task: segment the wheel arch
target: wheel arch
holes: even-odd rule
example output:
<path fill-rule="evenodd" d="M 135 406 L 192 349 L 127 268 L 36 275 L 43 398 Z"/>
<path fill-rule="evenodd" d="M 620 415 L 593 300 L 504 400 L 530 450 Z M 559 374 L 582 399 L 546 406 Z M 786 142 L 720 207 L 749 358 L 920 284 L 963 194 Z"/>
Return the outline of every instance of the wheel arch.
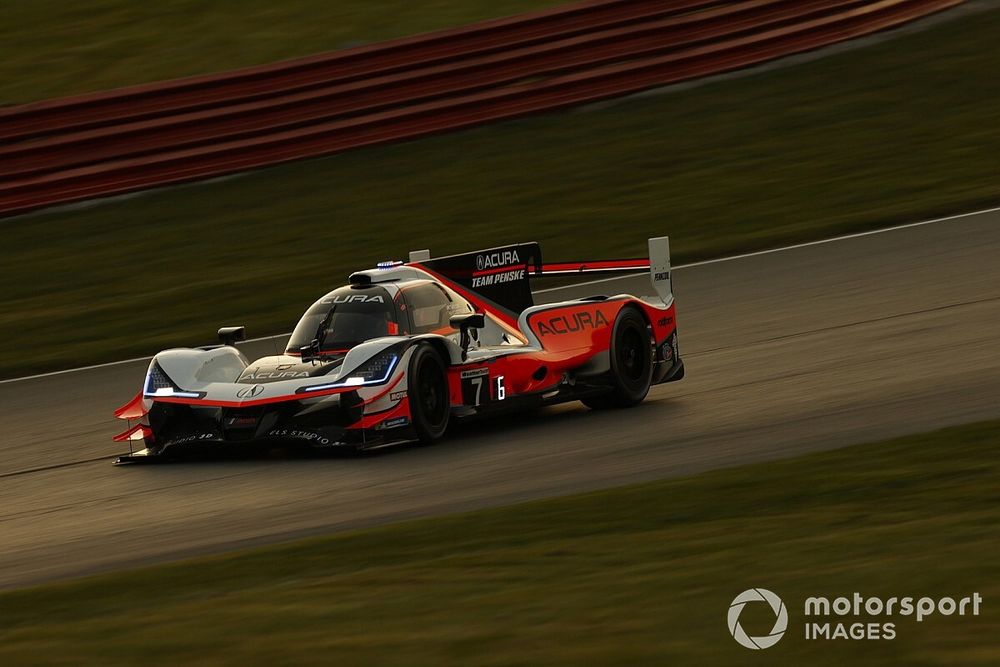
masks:
<path fill-rule="evenodd" d="M 411 348 L 424 344 L 431 346 L 441 357 L 447 367 L 461 363 L 461 351 L 458 345 L 445 337 L 438 334 L 425 334 L 411 339 L 412 343 Z"/>
<path fill-rule="evenodd" d="M 631 299 L 624 303 L 621 309 L 619 309 L 619 315 L 623 309 L 630 308 L 636 310 L 646 323 L 647 326 L 650 330 L 652 335 L 653 327 L 652 321 L 646 308 L 643 307 L 643 303 L 639 300 L 635 299 Z"/>

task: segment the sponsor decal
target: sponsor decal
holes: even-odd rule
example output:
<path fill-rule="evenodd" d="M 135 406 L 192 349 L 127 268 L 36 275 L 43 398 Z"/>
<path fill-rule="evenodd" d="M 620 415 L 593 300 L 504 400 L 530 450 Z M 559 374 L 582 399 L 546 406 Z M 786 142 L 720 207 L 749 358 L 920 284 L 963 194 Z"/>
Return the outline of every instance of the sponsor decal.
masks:
<path fill-rule="evenodd" d="M 235 417 L 231 417 L 227 419 L 227 426 L 233 428 L 240 428 L 255 427 L 257 423 L 257 417 L 237 416 Z"/>
<path fill-rule="evenodd" d="M 316 446 L 331 446 L 337 443 L 322 435 L 313 431 L 309 431 L 290 429 L 273 429 L 267 433 L 267 436 L 272 437 L 293 438 L 305 440 L 311 445 Z"/>
<path fill-rule="evenodd" d="M 324 300 L 324 303 L 334 303 L 338 304 L 343 303 L 383 303 L 385 302 L 382 295 L 375 295 L 353 294 L 351 295 L 338 295 L 333 297 L 332 299 Z"/>
<path fill-rule="evenodd" d="M 463 370 L 461 373 L 461 378 L 464 379 L 468 378 L 477 377 L 489 374 L 489 368 L 479 368 L 475 369 Z"/>
<path fill-rule="evenodd" d="M 276 380 L 284 379 L 305 378 L 309 377 L 309 373 L 305 371 L 276 370 L 270 371 L 264 371 L 256 369 L 252 369 L 243 375 L 240 379 L 245 380 L 265 380 L 269 379 Z M 243 397 L 240 393 L 239 396 Z"/>
<path fill-rule="evenodd" d="M 390 393 L 390 401 L 398 401 L 402 399 L 407 396 L 407 391 L 398 391 Z"/>
<path fill-rule="evenodd" d="M 201 433 L 182 437 L 171 440 L 164 444 L 171 445 L 175 445 L 188 443 L 197 441 L 218 440 L 219 436 L 214 433 Z"/>
<path fill-rule="evenodd" d="M 409 424 L 409 418 L 404 416 L 384 421 L 377 425 L 375 429 L 388 429 L 403 426 Z"/>
<path fill-rule="evenodd" d="M 516 270 L 473 277 L 472 282 L 472 288 L 478 288 L 485 287 L 523 280 L 525 276 L 525 269 L 516 269 Z"/>
<path fill-rule="evenodd" d="M 260 395 L 264 390 L 264 386 L 255 384 L 253 386 L 244 388 L 238 391 L 236 395 L 240 398 L 251 398 Z M 257 379 L 257 377 L 251 374 L 248 379 Z"/>
<path fill-rule="evenodd" d="M 538 336 L 559 335 L 576 332 L 588 329 L 595 329 L 608 325 L 608 321 L 601 310 L 576 312 L 568 315 L 560 315 L 537 323 Z"/>
<path fill-rule="evenodd" d="M 476 262 L 477 270 L 481 271 L 494 268 L 498 268 L 519 263 L 520 262 L 516 248 L 511 250 L 504 250 L 488 253 L 482 253 L 477 255 Z"/>
<path fill-rule="evenodd" d="M 904 624 L 901 617 L 913 617 L 916 623 L 922 623 L 934 615 L 949 616 L 979 616 L 983 598 L 978 591 L 963 597 L 865 596 L 855 591 L 852 596 L 827 597 L 823 596 L 809 596 L 803 602 L 804 639 L 811 641 L 845 640 L 849 641 L 876 640 L 883 641 L 894 640 Z M 776 645 L 789 628 L 789 613 L 781 598 L 767 589 L 753 588 L 742 592 L 732 601 L 727 614 L 728 629 L 735 641 L 746 648 L 754 650 L 766 649 Z M 740 616 L 746 604 L 766 603 L 776 618 L 769 632 L 759 635 L 750 635 L 740 623 Z"/>
<path fill-rule="evenodd" d="M 653 278 L 654 282 L 664 281 L 670 279 L 670 272 L 668 271 L 666 272 L 655 272 Z"/>
<path fill-rule="evenodd" d="M 668 326 L 673 323 L 673 318 L 668 316 L 669 317 L 664 317 L 660 319 L 657 323 L 659 327 L 664 327 Z"/>

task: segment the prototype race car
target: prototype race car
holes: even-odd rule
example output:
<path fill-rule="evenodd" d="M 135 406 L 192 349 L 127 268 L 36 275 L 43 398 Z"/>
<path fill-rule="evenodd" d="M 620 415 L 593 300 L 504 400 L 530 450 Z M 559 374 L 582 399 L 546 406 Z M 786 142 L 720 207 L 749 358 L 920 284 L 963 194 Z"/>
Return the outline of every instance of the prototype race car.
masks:
<path fill-rule="evenodd" d="M 366 449 L 403 441 L 435 442 L 455 419 L 576 400 L 594 409 L 629 407 L 641 403 L 652 385 L 682 379 L 685 370 L 679 354 L 667 237 L 649 239 L 649 259 L 543 264 L 538 243 L 527 243 L 432 259 L 428 250 L 411 253 L 409 263 L 389 262 L 350 275 L 348 285 L 333 290 L 314 303 L 299 320 L 283 354 L 249 361 L 235 344 L 246 339 L 243 326 L 219 329 L 220 346 L 163 350 L 151 360 L 141 391 L 114 414 L 131 424 L 115 441 L 144 443 L 144 448 L 119 457 L 117 463 L 163 460 L 198 450 L 261 445 L 300 445 L 313 450 L 339 448 Z M 596 296 L 534 306 L 532 277 L 649 271 L 655 297 Z"/>

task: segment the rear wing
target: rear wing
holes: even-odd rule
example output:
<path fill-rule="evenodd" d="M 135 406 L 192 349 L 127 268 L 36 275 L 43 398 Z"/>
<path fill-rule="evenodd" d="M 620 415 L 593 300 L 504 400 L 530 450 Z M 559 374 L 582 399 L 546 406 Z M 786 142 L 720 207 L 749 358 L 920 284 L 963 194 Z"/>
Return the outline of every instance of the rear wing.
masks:
<path fill-rule="evenodd" d="M 660 299 L 669 306 L 673 299 L 668 236 L 648 239 L 648 258 L 547 263 L 542 263 L 540 247 L 537 242 L 526 243 L 431 259 L 429 250 L 412 251 L 409 257 L 410 264 L 430 271 L 484 297 L 516 315 L 534 304 L 528 278 L 557 277 L 649 273 L 652 286 Z"/>

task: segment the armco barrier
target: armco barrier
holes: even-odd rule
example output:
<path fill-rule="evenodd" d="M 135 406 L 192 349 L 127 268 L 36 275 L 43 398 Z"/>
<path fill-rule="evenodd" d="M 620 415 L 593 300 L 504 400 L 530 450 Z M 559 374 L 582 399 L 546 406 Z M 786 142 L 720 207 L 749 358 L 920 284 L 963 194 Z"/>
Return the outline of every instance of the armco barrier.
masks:
<path fill-rule="evenodd" d="M 877 31 L 959 4 L 962 0 L 910 0 L 799 2 L 758 0 L 733 3 L 639 3 L 652 19 L 615 22 L 615 28 L 578 30 L 570 37 L 439 66 L 434 72 L 422 67 L 387 77 L 393 83 L 354 81 L 348 92 L 326 93 L 328 105 L 259 102 L 206 111 L 187 118 L 169 117 L 121 126 L 123 139 L 100 129 L 34 141 L 36 152 L 7 149 L 0 178 L 0 213 L 10 214 L 49 205 L 230 173 L 252 168 L 430 134 L 597 100 L 745 66 Z M 87 141 L 93 141 L 98 160 L 88 164 Z M 675 14 L 680 5 L 703 10 L 693 14 Z M 625 3 L 591 3 L 588 7 L 608 7 Z M 525 83 L 524 76 L 547 77 Z M 50 167 L 66 159 L 66 166 Z"/>

